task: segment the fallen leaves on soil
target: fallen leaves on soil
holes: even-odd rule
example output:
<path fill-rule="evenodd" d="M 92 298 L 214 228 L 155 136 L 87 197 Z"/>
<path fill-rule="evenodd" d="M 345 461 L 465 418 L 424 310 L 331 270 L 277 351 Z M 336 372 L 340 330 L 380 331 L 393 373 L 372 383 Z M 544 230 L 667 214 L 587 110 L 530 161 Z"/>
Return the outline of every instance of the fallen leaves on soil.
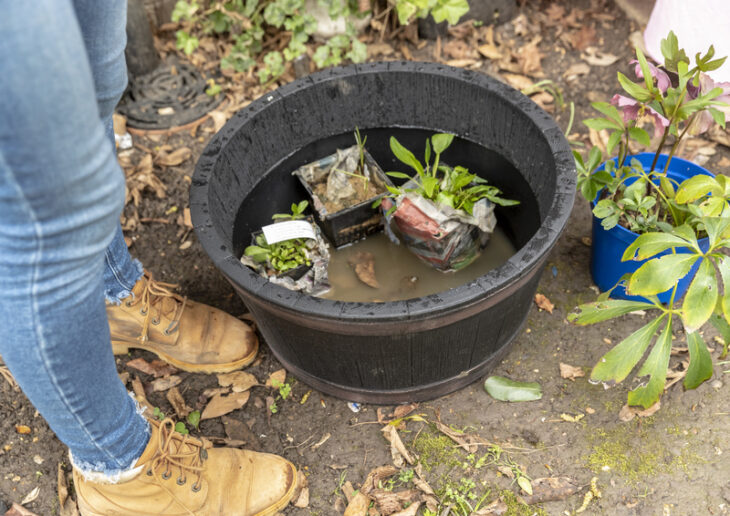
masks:
<path fill-rule="evenodd" d="M 161 378 L 159 378 L 151 382 L 151 389 L 155 392 L 165 391 L 175 386 L 179 385 L 182 381 L 181 377 L 175 375 L 171 375 Z"/>
<path fill-rule="evenodd" d="M 641 409 L 634 407 L 632 407 L 627 404 L 622 407 L 619 413 L 619 420 L 626 422 L 630 421 L 636 417 L 647 417 L 651 416 L 657 412 L 661 407 L 661 402 L 657 401 L 656 403 L 647 409 Z"/>
<path fill-rule="evenodd" d="M 398 467 L 404 467 L 404 461 L 411 465 L 415 462 L 413 457 L 406 448 L 401 439 L 395 427 L 391 425 L 387 425 L 380 430 L 383 432 L 384 436 L 391 444 L 391 456 L 395 465 Z"/>
<path fill-rule="evenodd" d="M 68 478 L 61 464 L 58 464 L 57 481 L 57 490 L 59 501 L 59 516 L 78 516 L 79 514 L 76 502 L 69 496 L 68 485 Z"/>
<path fill-rule="evenodd" d="M 557 501 L 562 500 L 578 492 L 579 486 L 574 479 L 567 477 L 548 477 L 546 478 L 540 478 L 532 480 L 532 495 L 523 497 L 523 501 L 529 505 L 551 501 Z"/>
<path fill-rule="evenodd" d="M 546 311 L 551 314 L 553 313 L 554 305 L 545 295 L 537 293 L 535 296 L 534 300 L 537 306 L 541 309 Z"/>
<path fill-rule="evenodd" d="M 160 360 L 153 360 L 151 363 L 142 358 L 137 358 L 127 362 L 125 366 L 133 368 L 155 377 L 156 378 L 162 377 L 174 374 L 178 372 L 176 368 L 169 364 Z"/>
<path fill-rule="evenodd" d="M 175 412 L 179 419 L 184 419 L 192 412 L 192 408 L 187 405 L 183 397 L 177 388 L 178 387 L 171 387 L 166 394 L 166 398 L 173 408 Z"/>
<path fill-rule="evenodd" d="M 38 516 L 34 513 L 20 505 L 14 502 L 10 509 L 6 512 L 4 516 Z"/>
<path fill-rule="evenodd" d="M 259 385 L 258 381 L 252 374 L 242 371 L 237 371 L 229 373 L 217 375 L 218 383 L 223 387 L 228 387 L 230 386 L 233 392 L 245 392 L 254 386 Z"/>
<path fill-rule="evenodd" d="M 581 367 L 572 366 L 561 362 L 559 365 L 561 377 L 565 379 L 569 379 L 573 381 L 579 377 L 584 377 L 585 373 Z"/>
<path fill-rule="evenodd" d="M 215 395 L 206 406 L 201 415 L 201 420 L 215 418 L 227 414 L 244 406 L 247 402 L 250 396 L 250 392 L 246 391 L 247 392 L 235 393 L 235 392 L 227 396 L 220 394 Z"/>
<path fill-rule="evenodd" d="M 286 370 L 282 368 L 270 374 L 266 381 L 265 386 L 270 387 L 278 387 L 281 385 L 283 385 L 286 379 Z"/>

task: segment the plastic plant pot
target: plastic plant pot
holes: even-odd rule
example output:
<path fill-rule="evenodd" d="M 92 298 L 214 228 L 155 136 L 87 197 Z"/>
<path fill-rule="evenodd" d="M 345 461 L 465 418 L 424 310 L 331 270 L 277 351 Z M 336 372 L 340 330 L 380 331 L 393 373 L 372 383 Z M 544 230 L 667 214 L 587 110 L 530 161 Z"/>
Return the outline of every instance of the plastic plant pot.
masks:
<path fill-rule="evenodd" d="M 618 225 L 609 230 L 605 230 L 601 225 L 601 221 L 593 215 L 592 226 L 591 271 L 593 281 L 603 293 L 614 287 L 623 275 L 633 272 L 648 260 L 638 261 L 621 261 L 623 254 L 628 246 L 637 238 L 638 234 Z M 703 174 L 715 177 L 712 173 L 702 167 L 684 159 L 673 157 L 667 172 L 669 178 L 679 183 L 695 175 Z M 678 283 L 675 300 L 679 300 L 686 292 L 699 266 L 698 261 Z M 623 285 L 619 285 L 610 294 L 610 298 L 640 301 L 647 301 L 645 297 L 628 295 Z M 627 159 L 636 158 L 647 170 L 651 165 L 655 153 L 642 153 L 637 155 L 627 157 Z M 659 301 L 665 304 L 671 300 L 671 289 L 658 295 Z M 667 155 L 661 154 L 658 159 L 656 168 L 662 171 L 667 159 Z M 699 240 L 700 249 L 707 250 L 710 241 L 705 238 Z M 676 253 L 686 253 L 690 251 L 685 248 L 676 248 Z M 600 192 L 592 205 L 600 198 Z M 671 253 L 671 249 L 659 255 Z M 618 158 L 613 158 L 616 163 Z"/>
<path fill-rule="evenodd" d="M 353 401 L 387 404 L 432 399 L 475 382 L 499 362 L 528 315 L 543 266 L 565 226 L 574 203 L 576 180 L 573 158 L 562 132 L 549 115 L 513 88 L 477 72 L 420 62 L 387 62 L 328 69 L 293 82 L 265 95 L 234 115 L 206 147 L 197 164 L 190 190 L 190 205 L 195 229 L 202 246 L 254 315 L 265 342 L 284 366 L 298 379 L 320 391 Z M 369 151 L 385 171 L 400 169 L 387 143 L 392 135 L 417 155 L 423 155 L 425 140 L 435 132 L 449 132 L 458 135 L 443 157 L 444 161 L 462 164 L 502 190 L 504 197 L 520 201 L 520 205 L 496 210 L 497 223 L 518 250 L 505 263 L 473 281 L 432 295 L 400 301 L 360 303 L 320 299 L 271 284 L 238 261 L 251 232 L 265 224 L 273 212 L 282 211 L 307 194 L 290 171 L 349 145 L 356 126 L 367 139 Z"/>
<path fill-rule="evenodd" d="M 360 203 L 332 213 L 328 212 L 318 195 L 314 192 L 311 184 L 298 174 L 296 176 L 306 190 L 312 201 L 319 225 L 326 236 L 335 247 L 340 247 L 357 241 L 383 229 L 383 217 L 379 210 L 371 206 L 375 201 L 387 193 L 386 185 L 392 186 L 392 183 L 366 149 L 364 153 L 366 165 L 373 175 L 373 182 L 381 188 L 382 192 Z M 326 166 L 335 159 L 335 155 L 331 155 L 318 160 L 322 166 Z"/>

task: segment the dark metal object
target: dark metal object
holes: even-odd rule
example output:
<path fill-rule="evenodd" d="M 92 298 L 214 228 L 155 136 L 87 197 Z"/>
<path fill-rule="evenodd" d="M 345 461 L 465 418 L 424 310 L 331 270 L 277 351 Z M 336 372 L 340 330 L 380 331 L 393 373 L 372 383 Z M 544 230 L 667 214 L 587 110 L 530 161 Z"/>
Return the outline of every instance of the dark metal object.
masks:
<path fill-rule="evenodd" d="M 155 130 L 168 129 L 184 125 L 200 119 L 222 102 L 224 95 L 209 96 L 205 92 L 207 86 L 206 77 L 192 65 L 182 62 L 172 55 L 150 73 L 136 77 L 131 82 L 118 107 L 118 111 L 127 117 L 127 126 L 144 130 Z"/>
<path fill-rule="evenodd" d="M 154 44 L 151 27 L 142 0 L 127 0 L 127 22 L 126 26 L 127 42 L 125 53 L 128 72 L 132 80 L 138 77 L 151 72 L 161 63 Z"/>
<path fill-rule="evenodd" d="M 323 391 L 350 400 L 387 403 L 426 399 L 453 391 L 479 378 L 495 364 L 523 323 L 530 308 L 542 268 L 570 215 L 575 193 L 575 170 L 569 146 L 553 119 L 527 98 L 508 86 L 479 73 L 433 64 L 410 62 L 388 62 L 337 68 L 317 73 L 265 95 L 235 115 L 211 141 L 198 162 L 191 186 L 190 203 L 194 228 L 204 248 L 250 308 L 268 345 L 285 366 Z M 385 170 L 399 170 L 399 164 L 388 148 L 388 137 L 394 134 L 403 145 L 421 156 L 426 136 L 437 131 L 457 134 L 443 160 L 460 163 L 502 189 L 505 197 L 522 201 L 519 206 L 497 210 L 497 220 L 519 250 L 505 264 L 462 286 L 421 298 L 386 303 L 352 303 L 320 299 L 274 286 L 242 265 L 238 259 L 252 228 L 261 226 L 273 210 L 282 210 L 302 198 L 304 190 L 290 175 L 290 171 L 347 144 L 356 125 L 367 138 L 369 151 Z"/>

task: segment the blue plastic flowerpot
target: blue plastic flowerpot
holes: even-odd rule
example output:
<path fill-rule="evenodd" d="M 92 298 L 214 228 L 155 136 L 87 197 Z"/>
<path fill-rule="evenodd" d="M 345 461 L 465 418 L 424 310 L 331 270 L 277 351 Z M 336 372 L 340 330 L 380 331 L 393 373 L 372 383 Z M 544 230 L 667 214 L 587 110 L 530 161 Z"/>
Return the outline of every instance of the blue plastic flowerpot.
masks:
<path fill-rule="evenodd" d="M 627 247 L 637 238 L 638 234 L 618 225 L 609 230 L 605 230 L 601 225 L 601 220 L 593 215 L 592 232 L 591 265 L 591 272 L 593 280 L 602 292 L 610 290 L 620 279 L 624 274 L 632 273 L 648 260 L 622 262 L 621 259 Z M 696 175 L 703 174 L 715 177 L 712 173 L 700 166 L 686 160 L 675 157 L 671 161 L 667 174 L 669 178 L 680 183 L 685 180 Z M 690 270 L 686 276 L 679 281 L 675 300 L 680 299 L 686 292 L 699 266 L 699 260 Z M 610 298 L 640 301 L 646 301 L 644 297 L 628 295 L 623 285 L 619 285 L 611 293 Z M 627 161 L 635 157 L 647 170 L 651 165 L 655 153 L 642 153 L 637 155 L 627 157 Z M 667 304 L 671 298 L 671 289 L 658 295 L 660 302 Z M 663 154 L 658 158 L 656 169 L 662 170 L 669 156 Z M 709 245 L 709 239 L 705 238 L 699 241 L 700 248 L 706 250 Z M 676 248 L 677 253 L 690 252 L 685 248 Z M 592 204 L 592 208 L 600 197 L 600 192 Z M 670 249 L 659 255 L 670 253 Z M 614 158 L 614 163 L 619 158 Z M 599 169 L 603 169 L 603 164 Z"/>

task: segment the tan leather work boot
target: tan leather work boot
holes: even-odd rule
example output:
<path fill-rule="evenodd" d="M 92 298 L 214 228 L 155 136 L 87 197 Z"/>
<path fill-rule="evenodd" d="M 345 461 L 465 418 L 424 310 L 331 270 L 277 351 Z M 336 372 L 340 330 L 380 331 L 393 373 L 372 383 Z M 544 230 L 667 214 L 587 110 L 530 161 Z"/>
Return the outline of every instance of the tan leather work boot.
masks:
<path fill-rule="evenodd" d="M 206 516 L 262 516 L 273 515 L 288 504 L 296 488 L 297 472 L 293 464 L 279 456 L 229 448 L 209 448 L 200 441 L 175 432 L 173 420 L 166 419 L 160 423 L 151 422 L 152 430 L 150 441 L 136 465 L 140 470 L 133 479 L 111 484 L 88 481 L 74 469 L 73 476 L 80 513 L 84 516 L 142 516 L 153 515 L 174 516 L 183 515 Z"/>
<path fill-rule="evenodd" d="M 170 291 L 175 285 L 154 281 L 147 272 L 132 289 L 132 295 L 122 301 L 120 305 L 107 304 L 106 308 L 111 332 L 112 346 L 114 354 L 124 354 L 131 348 L 143 349 L 156 354 L 163 360 L 180 369 L 191 372 L 218 373 L 233 371 L 249 364 L 253 361 L 258 350 L 258 338 L 248 325 L 224 312 L 210 306 L 190 301 Z"/>

